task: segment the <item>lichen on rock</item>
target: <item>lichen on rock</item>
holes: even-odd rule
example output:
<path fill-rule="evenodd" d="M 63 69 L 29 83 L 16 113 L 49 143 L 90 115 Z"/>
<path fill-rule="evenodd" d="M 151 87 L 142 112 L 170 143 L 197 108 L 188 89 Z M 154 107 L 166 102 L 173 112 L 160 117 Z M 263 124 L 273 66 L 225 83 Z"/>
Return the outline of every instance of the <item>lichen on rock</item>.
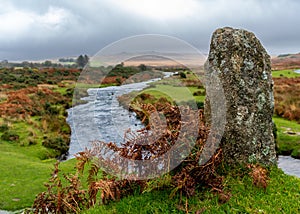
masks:
<path fill-rule="evenodd" d="M 226 124 L 224 133 L 221 142 L 221 146 L 223 150 L 225 161 L 229 163 L 246 162 L 256 162 L 267 165 L 276 164 L 276 157 L 272 118 L 274 106 L 273 89 L 273 82 L 271 74 L 271 66 L 270 57 L 260 42 L 254 34 L 245 30 L 226 27 L 219 29 L 214 32 L 211 40 L 210 51 L 205 67 L 207 81 L 213 76 L 212 73 L 216 73 L 222 85 L 226 102 Z M 211 123 L 210 118 L 213 113 L 210 108 L 215 98 L 208 95 L 205 104 L 205 110 L 208 123 Z"/>

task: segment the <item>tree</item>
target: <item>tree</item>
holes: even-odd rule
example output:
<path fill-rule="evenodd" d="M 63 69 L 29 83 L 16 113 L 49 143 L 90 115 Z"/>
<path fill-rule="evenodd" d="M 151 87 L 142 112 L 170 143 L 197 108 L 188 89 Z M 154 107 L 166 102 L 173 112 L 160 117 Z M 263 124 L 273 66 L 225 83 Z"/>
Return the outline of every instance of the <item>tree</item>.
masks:
<path fill-rule="evenodd" d="M 89 57 L 86 55 L 81 55 L 77 58 L 76 62 L 77 66 L 81 68 L 83 68 L 89 61 Z"/>
<path fill-rule="evenodd" d="M 8 64 L 9 63 L 8 60 L 3 60 L 2 59 L 1 64 Z"/>
<path fill-rule="evenodd" d="M 45 66 L 48 67 L 52 66 L 52 62 L 48 60 L 47 59 L 44 63 Z"/>
<path fill-rule="evenodd" d="M 147 70 L 147 66 L 143 64 L 141 64 L 137 67 L 141 70 L 139 71 L 146 71 Z"/>

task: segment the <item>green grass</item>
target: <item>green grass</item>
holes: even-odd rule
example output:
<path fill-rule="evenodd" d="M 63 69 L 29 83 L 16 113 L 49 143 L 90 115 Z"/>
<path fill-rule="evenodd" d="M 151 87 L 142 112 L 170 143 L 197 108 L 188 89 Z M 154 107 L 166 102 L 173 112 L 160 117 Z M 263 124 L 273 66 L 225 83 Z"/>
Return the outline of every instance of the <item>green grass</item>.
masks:
<path fill-rule="evenodd" d="M 295 70 L 279 70 L 277 71 L 272 71 L 272 77 L 274 78 L 283 77 L 292 78 L 296 77 L 300 77 L 300 74 L 299 74 L 295 72 L 293 71 Z"/>
<path fill-rule="evenodd" d="M 181 79 L 176 76 L 165 78 L 159 81 L 149 84 L 149 87 L 139 92 L 135 91 L 121 97 L 119 101 L 122 103 L 129 103 L 137 97 L 143 94 L 152 96 L 148 98 L 142 98 L 142 103 L 150 103 L 157 102 L 161 98 L 165 98 L 171 103 L 175 104 L 180 105 L 184 103 L 192 104 L 194 103 L 198 105 L 203 105 L 205 99 L 204 95 L 194 95 L 195 92 L 201 92 L 203 93 L 205 89 L 201 88 L 198 88 L 197 84 L 200 82 L 194 82 L 188 86 L 183 85 L 183 81 L 195 81 L 195 76 L 189 73 L 185 79 Z"/>
<path fill-rule="evenodd" d="M 113 86 L 117 86 L 117 83 L 112 83 L 102 84 L 98 83 L 100 84 L 89 84 L 85 83 L 77 82 L 75 86 L 75 88 L 83 89 L 87 89 L 86 90 L 90 88 L 103 88 Z"/>
<path fill-rule="evenodd" d="M 39 154 L 45 152 L 43 147 L 37 145 L 29 147 L 21 147 L 12 143 L 0 142 L 0 149 L 1 153 L 0 158 L 0 209 L 9 210 L 18 210 L 24 208 L 31 207 L 37 194 L 45 190 L 44 183 L 48 181 L 51 175 L 53 164 L 57 161 L 54 159 L 40 160 L 38 153 Z M 74 166 L 74 159 L 61 164 L 62 169 L 66 172 L 70 172 Z"/>
<path fill-rule="evenodd" d="M 8 150 L 11 151 L 17 151 L 15 152 L 27 155 L 27 156 L 37 158 L 42 160 L 57 156 L 57 152 L 53 150 L 42 146 L 42 142 L 44 134 L 39 127 L 41 127 L 40 120 L 39 122 L 39 117 L 31 117 L 31 119 L 25 120 L 13 121 L 9 121 L 10 125 L 9 130 L 13 131 L 17 133 L 19 137 L 19 139 L 15 141 L 8 141 L 0 140 L 0 152 L 4 152 Z M 35 143 L 31 146 L 29 141 L 33 141 Z M 2 134 L 0 131 L 0 137 Z"/>
<path fill-rule="evenodd" d="M 188 199 L 188 208 L 190 213 L 194 213 L 201 210 L 205 213 L 300 213 L 300 179 L 290 176 L 284 174 L 280 169 L 273 168 L 270 175 L 271 179 L 266 190 L 258 188 L 253 186 L 250 176 L 240 177 L 227 176 L 225 180 L 225 191 L 230 192 L 232 195 L 231 199 L 225 204 L 218 204 L 218 196 L 212 194 L 210 190 L 206 190 L 198 191 L 196 195 Z M 173 199 L 169 198 L 170 191 L 166 190 L 162 190 L 160 191 L 155 191 L 143 194 L 137 194 L 130 196 L 124 198 L 118 202 L 113 202 L 108 205 L 103 206 L 98 206 L 84 212 L 85 214 L 112 213 L 185 213 L 184 209 L 187 198 L 183 197 L 180 203 L 180 196 L 176 195 Z"/>
<path fill-rule="evenodd" d="M 65 95 L 67 93 L 67 89 L 72 87 L 70 87 L 70 86 L 66 87 L 58 87 L 54 88 L 54 90 L 52 91 L 58 92 L 62 95 Z M 73 87 L 75 86 L 71 86 Z"/>
<path fill-rule="evenodd" d="M 180 79 L 176 77 L 174 77 L 166 78 L 156 82 L 150 84 L 151 87 L 147 88 L 139 93 L 139 94 L 144 93 L 149 94 L 153 96 L 158 99 L 162 97 L 166 97 L 169 101 L 178 103 L 182 102 L 195 101 L 199 101 L 203 102 L 205 100 L 205 96 L 193 96 L 193 93 L 199 91 L 203 91 L 203 89 L 200 89 L 196 86 L 181 86 L 182 82 L 188 80 L 193 81 L 198 80 L 196 76 L 192 74 L 187 74 L 187 78 L 185 79 Z"/>
<path fill-rule="evenodd" d="M 200 96 L 194 97 L 193 94 L 194 92 L 200 90 L 196 88 L 198 87 L 178 87 L 170 85 L 156 85 L 156 87 L 154 88 L 150 88 L 143 91 L 141 92 L 144 93 L 151 94 L 157 98 L 164 97 L 166 97 L 174 101 L 179 102 L 193 100 L 199 100 L 201 99 Z"/>
<path fill-rule="evenodd" d="M 292 156 L 296 156 L 297 151 L 300 149 L 300 135 L 293 135 L 287 134 L 287 130 L 288 131 L 296 133 L 300 133 L 300 125 L 296 122 L 281 118 L 277 117 L 274 117 L 273 119 L 277 127 L 278 141 L 279 153 L 281 154 L 285 154 L 289 155 L 293 153 L 295 154 Z"/>
<path fill-rule="evenodd" d="M 50 160 L 47 162 L 43 162 L 40 160 L 35 158 L 31 158 L 11 148 L 5 151 L 2 150 L 3 147 L 1 145 L 1 153 L 0 160 L 1 164 L 0 183 L 1 187 L 0 196 L 0 209 L 11 210 L 16 210 L 32 206 L 35 196 L 38 193 L 45 190 L 43 183 L 47 181 L 50 176 L 51 168 L 55 160 Z"/>

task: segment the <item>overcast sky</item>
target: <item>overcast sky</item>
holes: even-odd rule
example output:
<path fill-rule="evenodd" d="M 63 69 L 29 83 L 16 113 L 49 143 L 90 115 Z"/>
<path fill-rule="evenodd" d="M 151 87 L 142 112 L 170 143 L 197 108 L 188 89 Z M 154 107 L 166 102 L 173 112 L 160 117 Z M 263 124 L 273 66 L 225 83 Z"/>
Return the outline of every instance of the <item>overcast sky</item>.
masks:
<path fill-rule="evenodd" d="M 87 54 L 91 56 L 107 45 L 125 37 L 143 34 L 161 34 L 173 36 L 186 41 L 204 53 L 207 53 L 212 32 L 219 27 L 229 26 L 237 28 L 243 28 L 254 32 L 262 42 L 270 54 L 289 53 L 300 53 L 300 0 L 294 0 L 86 0 L 82 1 L 70 0 L 0 0 L 0 60 L 34 60 L 54 58 L 66 56 L 76 56 L 80 54 Z"/>

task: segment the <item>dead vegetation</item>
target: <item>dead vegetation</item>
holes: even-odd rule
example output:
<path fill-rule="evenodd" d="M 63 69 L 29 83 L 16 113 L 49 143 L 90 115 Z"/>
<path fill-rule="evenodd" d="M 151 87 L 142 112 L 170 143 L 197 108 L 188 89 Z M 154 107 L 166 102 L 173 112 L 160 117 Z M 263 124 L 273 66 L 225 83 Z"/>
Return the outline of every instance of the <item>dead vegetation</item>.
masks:
<path fill-rule="evenodd" d="M 300 79 L 299 77 L 297 78 L 275 78 L 274 81 L 274 86 L 275 108 L 275 114 L 281 117 L 285 118 L 289 120 L 294 120 L 300 123 L 300 101 L 299 97 L 300 91 Z"/>
<path fill-rule="evenodd" d="M 257 187 L 262 188 L 265 190 L 266 190 L 268 184 L 268 180 L 269 176 L 268 175 L 268 171 L 266 169 L 259 165 L 249 164 L 248 167 L 250 170 L 249 174 L 251 177 L 253 181 L 253 185 Z"/>

